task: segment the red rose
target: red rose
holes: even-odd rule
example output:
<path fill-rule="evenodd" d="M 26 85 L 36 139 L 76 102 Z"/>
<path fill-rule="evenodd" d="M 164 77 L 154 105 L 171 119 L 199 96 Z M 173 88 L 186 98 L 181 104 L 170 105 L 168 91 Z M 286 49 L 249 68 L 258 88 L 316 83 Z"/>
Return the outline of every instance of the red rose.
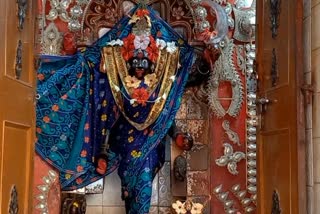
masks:
<path fill-rule="evenodd" d="M 132 98 L 135 99 L 136 99 L 137 103 L 142 105 L 143 106 L 147 105 L 146 104 L 147 99 L 148 101 L 149 95 L 149 94 L 145 88 L 139 88 L 135 89 L 132 95 Z"/>
<path fill-rule="evenodd" d="M 145 9 L 140 9 L 138 10 L 137 10 L 136 14 L 138 17 L 142 17 L 146 15 L 149 15 L 149 11 Z"/>
<path fill-rule="evenodd" d="M 150 37 L 150 43 L 149 48 L 148 46 L 146 50 L 148 54 L 148 58 L 154 63 L 156 62 L 159 55 L 159 51 L 155 41 L 153 37 L 152 36 L 148 36 Z"/>
<path fill-rule="evenodd" d="M 121 49 L 121 53 L 124 59 L 127 61 L 131 58 L 133 57 L 135 47 L 134 49 L 134 43 L 133 43 L 135 36 L 133 34 L 129 34 L 126 38 L 123 39 L 123 45 Z"/>

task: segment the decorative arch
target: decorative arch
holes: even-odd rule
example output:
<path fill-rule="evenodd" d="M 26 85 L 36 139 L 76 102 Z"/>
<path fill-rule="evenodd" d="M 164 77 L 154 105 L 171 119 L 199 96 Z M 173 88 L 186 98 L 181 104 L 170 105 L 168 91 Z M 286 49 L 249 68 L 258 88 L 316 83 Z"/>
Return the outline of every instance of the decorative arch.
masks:
<path fill-rule="evenodd" d="M 136 0 L 122 0 L 118 1 L 112 0 L 100 1 L 102 0 L 91 0 L 86 7 L 83 14 L 81 30 L 82 37 L 86 40 L 86 36 L 91 36 L 93 40 L 97 39 L 99 29 L 104 28 L 110 28 L 124 15 L 123 6 L 123 2 L 130 2 L 137 5 L 138 1 Z M 176 0 L 172 1 L 166 0 L 152 0 L 147 3 L 159 12 L 163 19 L 167 21 L 171 26 L 176 27 L 181 27 L 186 29 L 187 40 L 192 44 L 201 45 L 202 43 L 195 39 L 194 31 L 193 30 L 196 19 L 194 15 L 194 10 L 191 6 L 188 1 L 184 0 Z M 155 4 L 163 4 L 164 6 L 163 11 L 161 6 Z"/>

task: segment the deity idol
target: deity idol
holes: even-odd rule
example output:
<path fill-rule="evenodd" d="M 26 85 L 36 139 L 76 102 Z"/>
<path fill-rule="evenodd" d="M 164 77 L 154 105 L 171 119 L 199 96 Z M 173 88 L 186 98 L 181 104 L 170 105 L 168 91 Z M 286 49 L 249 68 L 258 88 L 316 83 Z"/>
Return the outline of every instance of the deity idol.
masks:
<path fill-rule="evenodd" d="M 83 187 L 107 175 L 117 168 L 121 181 L 122 197 L 125 202 L 127 213 L 132 214 L 149 213 L 152 185 L 153 179 L 163 164 L 165 143 L 164 138 L 172 124 L 179 107 L 183 92 L 193 60 L 193 49 L 166 23 L 152 9 L 138 5 L 130 16 L 125 17 L 92 46 L 80 50 L 70 58 L 55 58 L 49 62 L 42 62 L 38 72 L 37 135 L 36 151 L 45 160 L 59 170 L 61 186 L 65 190 L 71 190 Z"/>

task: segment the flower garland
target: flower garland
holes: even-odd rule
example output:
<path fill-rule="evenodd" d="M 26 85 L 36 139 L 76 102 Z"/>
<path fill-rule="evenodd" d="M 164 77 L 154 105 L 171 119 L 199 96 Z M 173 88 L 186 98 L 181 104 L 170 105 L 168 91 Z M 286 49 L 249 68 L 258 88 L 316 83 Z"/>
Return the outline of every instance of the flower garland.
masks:
<path fill-rule="evenodd" d="M 167 94 L 165 93 L 160 96 L 155 100 L 153 101 L 149 101 L 148 99 L 149 97 L 149 93 L 147 92 L 145 88 L 137 88 L 137 91 L 135 89 L 134 91 L 131 98 L 126 96 L 126 93 L 122 92 L 120 88 L 120 87 L 113 83 L 112 82 L 112 87 L 118 92 L 120 92 L 123 96 L 123 97 L 129 101 L 130 101 L 130 104 L 132 104 L 136 103 L 141 104 L 144 106 L 147 104 L 145 103 L 158 103 L 161 99 L 165 99 L 167 98 Z M 170 79 L 173 83 L 175 80 L 175 76 L 171 76 Z M 145 95 L 145 93 L 148 93 L 148 96 Z M 144 92 L 144 89 L 146 91 Z M 134 92 L 136 91 L 136 93 Z M 136 95 L 133 95 L 134 94 Z"/>
<path fill-rule="evenodd" d="M 149 59 L 152 63 L 156 63 L 159 56 L 160 51 L 165 49 L 168 53 L 172 54 L 178 49 L 174 41 L 168 42 L 158 38 L 155 40 L 148 30 L 151 26 L 151 21 L 149 15 L 149 11 L 145 9 L 139 9 L 131 18 L 129 21 L 129 24 L 137 24 L 138 32 L 139 33 L 129 33 L 128 36 L 122 39 L 113 40 L 107 43 L 107 45 L 114 46 L 121 46 L 121 54 L 123 58 L 127 62 L 134 57 L 142 58 L 145 57 Z M 147 89 L 153 86 L 158 82 L 157 76 L 155 73 L 144 75 L 143 80 L 140 80 L 134 76 L 129 75 L 125 77 L 124 82 L 127 88 L 131 89 L 131 99 L 127 98 L 124 93 L 121 92 L 119 86 L 114 85 L 115 89 L 123 94 L 126 99 L 130 100 L 131 105 L 136 102 L 144 106 L 149 102 L 158 102 L 162 99 L 166 99 L 167 94 L 163 94 L 160 98 L 159 96 L 155 101 L 148 101 L 150 95 Z M 145 26 L 140 25 L 138 22 L 145 18 L 146 19 Z M 175 75 L 169 78 L 173 81 L 175 80 Z"/>

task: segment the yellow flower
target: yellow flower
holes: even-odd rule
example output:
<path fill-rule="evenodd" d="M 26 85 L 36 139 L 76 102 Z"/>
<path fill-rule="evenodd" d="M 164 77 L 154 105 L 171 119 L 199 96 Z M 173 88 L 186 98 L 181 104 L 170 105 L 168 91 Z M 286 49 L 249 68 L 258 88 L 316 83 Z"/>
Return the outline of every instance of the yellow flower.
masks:
<path fill-rule="evenodd" d="M 133 117 L 135 118 L 139 116 L 139 112 L 136 112 Z"/>
<path fill-rule="evenodd" d="M 157 79 L 157 77 L 155 73 L 151 73 L 153 74 L 149 74 L 144 77 L 144 83 L 150 87 L 152 87 L 155 83 L 156 85 Z"/>
<path fill-rule="evenodd" d="M 138 151 L 134 150 L 131 152 L 131 156 L 134 158 L 139 158 L 141 155 L 142 154 L 141 151 L 137 152 Z"/>
<path fill-rule="evenodd" d="M 102 129 L 102 135 L 106 135 L 106 129 Z"/>
<path fill-rule="evenodd" d="M 134 138 L 135 137 L 131 136 L 128 138 L 128 142 L 131 143 L 134 141 Z"/>
<path fill-rule="evenodd" d="M 107 115 L 105 114 L 104 114 L 101 116 L 101 120 L 104 121 L 108 120 L 107 119 Z"/>
<path fill-rule="evenodd" d="M 192 209 L 191 210 L 191 214 L 201 214 L 202 213 L 203 205 L 199 203 L 193 203 Z"/>
<path fill-rule="evenodd" d="M 137 78 L 133 76 L 134 77 L 130 76 L 126 76 L 125 78 L 126 86 L 130 88 L 138 88 L 141 82 L 141 81 L 137 79 Z"/>
<path fill-rule="evenodd" d="M 71 175 L 69 174 L 65 174 L 65 177 L 67 180 L 71 178 Z"/>
<path fill-rule="evenodd" d="M 102 104 L 103 107 L 107 106 L 107 101 L 105 99 Z"/>
<path fill-rule="evenodd" d="M 172 205 L 173 210 L 174 209 L 177 214 L 183 214 L 187 213 L 187 211 L 184 206 L 184 203 L 180 202 L 182 201 L 177 200 L 175 204 L 174 202 Z"/>
<path fill-rule="evenodd" d="M 178 39 L 178 44 L 183 45 L 184 44 L 184 40 L 180 39 Z"/>

